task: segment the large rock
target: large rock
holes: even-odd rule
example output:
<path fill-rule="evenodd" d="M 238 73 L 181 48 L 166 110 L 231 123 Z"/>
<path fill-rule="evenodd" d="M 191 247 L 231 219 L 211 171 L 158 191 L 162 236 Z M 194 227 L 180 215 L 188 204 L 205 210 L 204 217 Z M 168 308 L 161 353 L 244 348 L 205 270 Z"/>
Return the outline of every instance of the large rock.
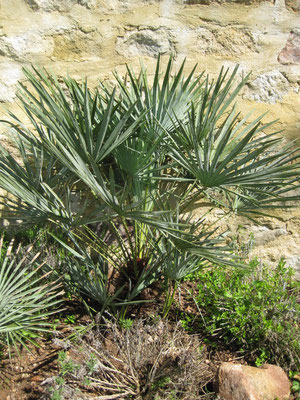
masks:
<path fill-rule="evenodd" d="M 121 54 L 126 57 L 128 57 L 140 55 L 144 55 L 153 57 L 157 57 L 159 53 L 163 54 L 166 53 L 170 53 L 175 50 L 170 39 L 169 30 L 164 28 L 158 29 L 143 29 L 131 31 L 127 32 L 123 37 L 118 38 L 116 50 Z"/>
<path fill-rule="evenodd" d="M 51 56 L 53 49 L 53 41 L 52 37 L 45 37 L 38 32 L 34 31 L 29 31 L 18 35 L 12 36 L 4 36 L 0 37 L 0 55 L 6 56 L 15 60 L 24 61 L 34 57 L 36 61 L 40 57 Z"/>
<path fill-rule="evenodd" d="M 253 367 L 230 363 L 223 363 L 220 367 L 218 375 L 218 380 L 217 384 L 220 397 L 225 400 L 281 400 L 288 399 L 290 392 L 290 382 L 284 371 L 278 366 L 267 364 L 260 368 Z"/>
<path fill-rule="evenodd" d="M 247 28 L 242 27 L 238 26 L 222 27 L 217 27 L 211 31 L 215 39 L 211 42 L 209 42 L 208 53 L 212 51 L 209 49 L 216 47 L 212 52 L 215 52 L 220 54 L 229 56 L 236 55 L 242 55 L 248 52 L 258 52 L 260 48 L 259 45 L 259 35 Z"/>
<path fill-rule="evenodd" d="M 280 53 L 278 57 L 278 61 L 282 64 L 300 64 L 300 29 L 295 29 L 293 30 L 292 30 L 285 46 Z"/>
<path fill-rule="evenodd" d="M 277 102 L 282 100 L 283 96 L 287 94 L 290 89 L 290 85 L 288 81 L 280 71 L 275 70 L 260 75 L 253 81 L 248 84 L 248 92 L 245 93 L 244 98 L 245 98 L 259 102 L 265 102 L 270 104 L 274 104 Z"/>

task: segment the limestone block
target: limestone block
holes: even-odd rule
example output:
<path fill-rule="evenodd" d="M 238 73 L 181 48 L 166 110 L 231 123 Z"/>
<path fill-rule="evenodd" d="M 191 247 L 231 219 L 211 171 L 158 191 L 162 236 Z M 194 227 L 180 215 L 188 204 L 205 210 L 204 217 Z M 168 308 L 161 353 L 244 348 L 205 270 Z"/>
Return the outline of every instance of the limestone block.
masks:
<path fill-rule="evenodd" d="M 287 230 L 283 227 L 269 228 L 265 226 L 252 226 L 248 231 L 252 232 L 254 239 L 255 246 L 262 246 L 274 240 L 278 237 L 280 236 L 284 236 L 288 235 L 288 234 Z"/>
<path fill-rule="evenodd" d="M 136 30 L 125 33 L 124 37 L 118 38 L 116 49 L 119 53 L 126 57 L 138 56 L 139 55 L 144 55 L 152 57 L 157 57 L 160 52 L 161 54 L 174 52 L 175 48 L 170 39 L 170 33 L 168 29 L 164 28 L 154 29 L 156 30 L 146 29 Z"/>
<path fill-rule="evenodd" d="M 197 35 L 197 48 L 196 50 L 203 54 L 207 54 L 216 52 L 220 51 L 217 41 L 212 31 L 209 29 L 205 27 L 200 27 L 196 29 Z"/>
<path fill-rule="evenodd" d="M 94 8 L 97 4 L 97 0 L 26 0 L 26 1 L 31 8 L 36 11 L 40 11 L 51 12 L 53 11 L 66 12 L 70 11 L 72 7 L 76 4 L 78 4 L 84 6 L 89 9 Z"/>
<path fill-rule="evenodd" d="M 288 81 L 280 71 L 274 70 L 260 75 L 254 80 L 248 84 L 248 91 L 245 91 L 244 98 L 257 101 L 258 102 L 263 102 L 271 104 L 275 104 L 277 102 L 282 100 L 283 96 L 287 94 L 290 89 L 290 85 Z"/>
<path fill-rule="evenodd" d="M 172 28 L 170 31 L 171 36 L 176 43 L 176 50 L 178 53 L 183 52 L 185 53 L 194 52 L 198 55 L 201 54 L 209 56 L 214 54 L 229 57 L 240 56 L 248 52 L 260 52 L 260 35 L 247 28 L 238 26 L 234 27 L 221 27 L 214 23 L 211 24 L 206 26 L 201 26 L 194 29 L 188 29 L 184 27 L 180 28 Z"/>
<path fill-rule="evenodd" d="M 140 55 L 152 56 L 156 57 L 158 53 L 168 53 L 173 52 L 186 54 L 194 52 L 198 55 L 203 54 L 207 55 L 214 54 L 231 57 L 241 55 L 247 52 L 260 52 L 260 36 L 259 32 L 252 32 L 249 28 L 237 26 L 231 27 L 220 27 L 217 23 L 213 23 L 206 27 L 201 26 L 194 28 L 169 26 L 171 27 L 147 28 L 143 28 L 139 27 L 135 30 L 128 26 L 128 30 L 124 35 L 119 37 L 117 43 L 117 51 L 126 57 L 130 57 Z"/>
<path fill-rule="evenodd" d="M 53 51 L 53 39 L 50 37 L 43 37 L 39 32 L 33 31 L 28 31 L 18 35 L 12 36 L 4 36 L 0 37 L 0 55 L 6 56 L 13 59 L 21 61 L 27 60 L 31 62 L 33 57 L 34 58 L 41 56 L 50 56 Z"/>
<path fill-rule="evenodd" d="M 0 78 L 0 102 L 11 102 L 15 99 L 16 86 L 17 82 L 22 78 L 22 71 L 19 65 L 12 62 L 8 62 L 4 61 L 5 62 L 0 62 L 0 69 L 1 73 Z"/>
<path fill-rule="evenodd" d="M 179 27 L 175 29 L 172 29 L 172 42 L 174 43 L 176 50 L 177 54 L 182 54 L 186 55 L 187 54 L 191 51 L 198 51 L 198 41 L 199 43 L 198 33 L 196 29 L 192 29 L 182 26 L 184 27 Z M 209 35 L 209 30 L 208 33 Z"/>
<path fill-rule="evenodd" d="M 278 57 L 278 61 L 282 64 L 300 64 L 300 29 L 293 29 L 290 34 L 286 44 L 285 46 L 280 53 Z"/>
<path fill-rule="evenodd" d="M 53 13 L 40 13 L 36 15 L 36 23 L 33 29 L 46 37 L 51 35 L 67 33 L 75 29 L 75 23 L 66 16 L 61 14 Z"/>
<path fill-rule="evenodd" d="M 86 33 L 79 30 L 75 30 L 70 32 L 59 35 L 53 35 L 54 45 L 53 56 L 58 60 L 79 60 L 84 59 L 99 58 L 101 54 L 103 39 L 100 33 L 98 31 Z"/>
<path fill-rule="evenodd" d="M 248 52 L 258 52 L 260 48 L 258 38 L 254 36 L 249 28 L 245 27 L 237 27 L 225 27 L 214 29 L 213 32 L 217 44 L 220 49 L 220 54 L 231 55 L 243 55 Z"/>
<path fill-rule="evenodd" d="M 290 382 L 284 371 L 279 367 L 274 365 L 266 364 L 262 368 L 258 368 L 236 364 L 228 363 L 226 362 L 221 364 L 218 375 L 218 389 L 220 397 L 225 400 L 281 400 L 288 399 L 290 392 Z"/>

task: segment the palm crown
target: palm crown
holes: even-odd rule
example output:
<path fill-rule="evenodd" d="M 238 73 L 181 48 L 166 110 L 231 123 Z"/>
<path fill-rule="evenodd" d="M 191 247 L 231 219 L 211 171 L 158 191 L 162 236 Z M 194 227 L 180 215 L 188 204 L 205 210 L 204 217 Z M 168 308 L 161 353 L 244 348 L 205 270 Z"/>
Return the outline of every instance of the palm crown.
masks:
<path fill-rule="evenodd" d="M 238 114 L 234 102 L 248 77 L 235 86 L 236 69 L 230 74 L 222 69 L 217 79 L 211 82 L 203 74 L 194 78 L 195 69 L 185 78 L 183 74 L 184 62 L 173 76 L 171 57 L 164 73 L 160 73 L 160 58 L 158 58 L 153 84 L 149 84 L 146 70 L 143 66 L 137 76 L 128 68 L 125 79 L 115 75 L 117 88 L 111 89 L 101 83 L 96 90 L 90 90 L 86 81 L 80 84 L 70 78 L 59 79 L 42 69 L 23 69 L 31 88 L 21 84 L 18 97 L 32 127 L 26 127 L 14 114 L 10 115 L 10 134 L 19 153 L 15 159 L 5 148 L 1 146 L 0 169 L 0 186 L 12 195 L 5 203 L 5 216 L 24 224 L 53 224 L 66 232 L 73 244 L 62 243 L 78 258 L 69 267 L 81 291 L 92 290 L 103 306 L 133 301 L 143 290 L 161 275 L 168 281 L 177 282 L 186 274 L 210 262 L 232 263 L 232 256 L 221 235 L 213 230 L 207 230 L 202 220 L 197 220 L 188 214 L 191 205 L 203 199 L 215 206 L 251 217 L 264 213 L 273 208 L 290 206 L 297 197 L 289 193 L 298 187 L 299 154 L 293 143 L 284 145 L 277 132 L 265 134 L 271 124 L 262 124 L 262 116 L 252 121 Z M 111 267 L 126 279 L 126 295 L 122 285 L 111 295 L 108 286 Z M 82 242 L 97 251 L 99 258 L 96 265 L 91 256 L 82 248 Z"/>

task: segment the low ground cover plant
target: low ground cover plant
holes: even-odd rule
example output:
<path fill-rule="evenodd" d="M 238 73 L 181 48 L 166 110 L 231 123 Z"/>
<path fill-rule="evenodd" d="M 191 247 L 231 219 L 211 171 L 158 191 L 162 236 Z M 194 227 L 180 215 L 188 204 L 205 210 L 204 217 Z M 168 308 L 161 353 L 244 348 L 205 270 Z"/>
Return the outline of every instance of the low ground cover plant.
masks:
<path fill-rule="evenodd" d="M 118 322 L 109 321 L 96 332 L 90 332 L 84 341 L 82 340 L 72 345 L 68 351 L 60 351 L 58 358 L 58 374 L 47 381 L 45 398 L 50 399 L 61 397 L 65 399 L 82 398 L 92 398 L 92 394 L 101 387 L 104 399 L 124 398 L 165 400 L 176 399 L 196 400 L 205 393 L 206 385 L 212 380 L 214 373 L 206 362 L 206 352 L 198 337 L 188 335 L 178 323 L 175 327 L 169 326 L 168 322 L 162 320 L 158 323 L 137 318 L 129 328 L 122 328 Z"/>
<path fill-rule="evenodd" d="M 195 318 L 189 317 L 183 320 L 183 325 L 194 332 L 200 331 L 206 335 L 208 342 L 222 343 L 228 345 L 237 350 L 242 354 L 249 354 L 255 361 L 256 365 L 260 365 L 266 362 L 278 364 L 287 370 L 299 370 L 300 364 L 300 332 L 299 328 L 300 320 L 299 287 L 292 283 L 292 270 L 286 266 L 282 259 L 275 268 L 269 268 L 256 260 L 252 261 L 247 269 L 230 269 L 220 266 L 194 274 L 190 279 L 196 279 L 198 290 L 194 298 L 200 314 Z"/>

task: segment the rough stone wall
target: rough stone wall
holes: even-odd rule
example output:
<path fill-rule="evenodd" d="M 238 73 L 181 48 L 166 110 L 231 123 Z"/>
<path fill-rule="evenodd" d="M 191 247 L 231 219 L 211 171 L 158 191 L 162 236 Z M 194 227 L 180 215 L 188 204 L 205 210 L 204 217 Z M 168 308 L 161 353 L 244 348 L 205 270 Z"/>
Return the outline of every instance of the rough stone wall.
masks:
<path fill-rule="evenodd" d="M 16 82 L 23 79 L 22 70 L 23 65 L 37 64 L 46 67 L 59 75 L 69 74 L 78 79 L 87 76 L 91 86 L 96 84 L 99 78 L 110 80 L 114 69 L 122 74 L 126 63 L 137 69 L 141 56 L 150 73 L 153 70 L 158 52 L 167 55 L 171 52 L 175 54 L 175 66 L 187 57 L 187 72 L 197 61 L 199 72 L 205 70 L 214 77 L 222 66 L 232 67 L 239 62 L 241 75 L 252 71 L 252 78 L 239 100 L 239 106 L 244 114 L 251 109 L 255 110 L 253 116 L 269 111 L 264 121 L 280 118 L 276 128 L 283 129 L 287 139 L 296 138 L 300 135 L 300 0 L 277 0 L 264 2 L 257 0 L 57 0 L 0 0 L 0 103 L 0 118 L 8 108 L 19 113 L 15 100 Z M 260 227 L 237 220 L 236 225 L 244 225 L 239 234 L 246 238 L 252 232 L 256 242 L 255 254 L 275 262 L 282 256 L 286 256 L 291 264 L 300 269 L 299 233 L 300 221 L 300 212 L 298 208 L 292 213 L 281 213 L 282 220 L 265 219 Z"/>

